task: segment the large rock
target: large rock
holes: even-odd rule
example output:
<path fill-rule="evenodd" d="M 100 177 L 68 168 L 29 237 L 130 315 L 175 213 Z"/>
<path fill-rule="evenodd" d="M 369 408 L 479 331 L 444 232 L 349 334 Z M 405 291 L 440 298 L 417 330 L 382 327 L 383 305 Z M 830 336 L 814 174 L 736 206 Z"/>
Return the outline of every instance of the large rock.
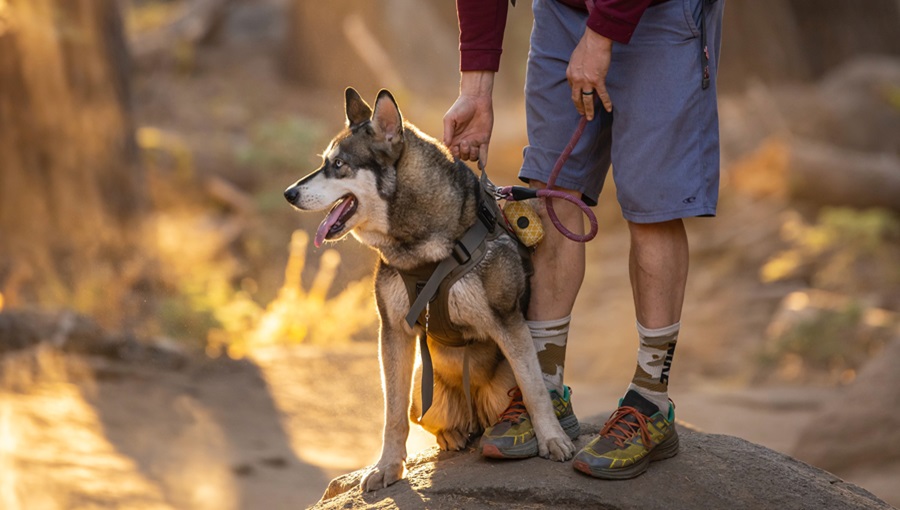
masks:
<path fill-rule="evenodd" d="M 469 509 L 523 508 L 669 509 L 742 508 L 813 509 L 891 509 L 889 505 L 857 486 L 845 482 L 835 476 L 787 456 L 735 437 L 700 433 L 681 428 L 682 449 L 678 456 L 666 461 L 653 464 L 647 473 L 633 480 L 616 482 L 595 480 L 573 470 L 570 462 L 561 464 L 538 458 L 519 461 L 488 461 L 474 451 L 456 453 L 427 450 L 410 460 L 406 479 L 374 493 L 361 494 L 357 486 L 364 469 L 339 477 L 332 482 L 316 509 L 390 508 Z M 579 448 L 591 437 L 585 433 L 577 442 Z M 583 425 L 581 430 L 597 431 L 597 425 Z"/>
<path fill-rule="evenodd" d="M 842 389 L 834 398 L 829 400 L 819 414 L 811 420 L 793 452 L 797 457 L 821 467 L 843 474 L 860 467 L 876 467 L 891 463 L 900 464 L 900 383 L 900 334 L 884 348 L 886 349 L 864 367 L 854 383 Z"/>

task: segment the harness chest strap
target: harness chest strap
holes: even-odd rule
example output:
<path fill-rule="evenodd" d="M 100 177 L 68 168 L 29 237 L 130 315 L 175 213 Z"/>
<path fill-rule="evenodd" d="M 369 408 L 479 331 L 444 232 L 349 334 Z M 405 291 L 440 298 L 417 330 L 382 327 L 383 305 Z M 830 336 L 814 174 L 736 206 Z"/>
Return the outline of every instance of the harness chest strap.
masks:
<path fill-rule="evenodd" d="M 455 244 L 452 255 L 442 260 L 437 266 L 416 298 L 406 316 L 406 321 L 409 326 L 413 327 L 428 303 L 436 296 L 438 288 L 443 281 L 454 269 L 470 261 L 472 255 L 484 241 L 488 232 L 488 227 L 481 221 L 477 221 Z"/>
<path fill-rule="evenodd" d="M 424 334 L 420 336 L 420 350 L 423 368 L 422 373 L 422 384 L 421 388 L 422 406 L 421 414 L 418 419 L 421 423 L 426 413 L 431 406 L 433 399 L 434 376 L 430 350 L 427 344 L 428 322 L 428 307 L 426 304 L 426 317 L 425 330 Z M 462 384 L 467 405 L 468 412 L 472 413 L 472 400 L 470 384 L 469 355 L 468 344 L 464 346 Z"/>

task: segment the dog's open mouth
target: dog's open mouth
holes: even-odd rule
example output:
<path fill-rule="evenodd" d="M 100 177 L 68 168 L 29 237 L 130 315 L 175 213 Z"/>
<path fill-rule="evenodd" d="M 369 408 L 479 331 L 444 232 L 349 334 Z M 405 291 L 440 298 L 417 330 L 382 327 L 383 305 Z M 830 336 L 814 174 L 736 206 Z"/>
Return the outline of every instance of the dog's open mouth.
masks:
<path fill-rule="evenodd" d="M 358 202 L 354 195 L 348 194 L 337 201 L 332 207 L 326 217 L 318 227 L 314 242 L 316 247 L 320 247 L 324 240 L 330 239 L 341 233 L 344 229 L 348 220 L 357 212 Z"/>

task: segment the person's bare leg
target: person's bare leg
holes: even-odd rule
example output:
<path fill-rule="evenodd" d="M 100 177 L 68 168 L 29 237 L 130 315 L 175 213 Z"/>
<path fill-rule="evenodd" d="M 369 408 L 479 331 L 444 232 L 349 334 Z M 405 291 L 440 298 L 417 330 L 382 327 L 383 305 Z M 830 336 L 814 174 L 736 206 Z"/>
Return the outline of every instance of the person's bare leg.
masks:
<path fill-rule="evenodd" d="M 655 404 L 664 412 L 668 411 L 668 394 L 667 390 L 669 373 L 680 328 L 680 320 L 689 265 L 688 241 L 682 220 L 678 219 L 662 223 L 640 224 L 629 222 L 631 244 L 629 267 L 640 342 L 636 371 L 629 390 L 634 390 Z"/>
<path fill-rule="evenodd" d="M 548 389 L 556 391 L 560 396 L 564 396 L 563 373 L 567 338 L 571 312 L 584 277 L 585 265 L 585 244 L 571 241 L 558 231 L 551 221 L 545 207 L 539 206 L 538 212 L 542 220 L 544 238 L 537 246 L 533 254 L 534 274 L 531 280 L 531 295 L 526 318 L 537 350 L 543 376 Z M 576 234 L 584 234 L 583 214 L 579 208 L 564 200 L 553 200 L 553 207 L 562 224 Z M 532 187 L 540 189 L 545 187 L 544 183 L 532 182 Z M 559 190 L 579 197 L 581 192 L 570 190 Z"/>
<path fill-rule="evenodd" d="M 682 219 L 677 219 L 662 223 L 641 224 L 628 222 L 631 235 L 631 247 L 629 261 L 629 269 L 637 321 L 648 328 L 661 328 L 680 321 L 689 264 L 688 242 Z"/>
<path fill-rule="evenodd" d="M 556 319 L 570 315 L 584 277 L 585 267 L 585 244 L 570 240 L 557 230 L 551 222 L 545 207 L 541 206 L 537 209 L 543 223 L 544 239 L 537 245 L 532 258 L 535 270 L 531 282 L 531 295 L 526 319 L 539 321 Z M 566 201 L 555 199 L 553 203 L 554 210 L 565 227 L 576 234 L 584 234 L 583 212 L 576 206 Z M 543 189 L 545 184 L 532 181 L 532 188 Z M 558 189 L 580 198 L 580 193 L 572 190 Z"/>
<path fill-rule="evenodd" d="M 526 323 L 534 343 L 543 381 L 550 393 L 556 416 L 565 433 L 572 439 L 578 438 L 580 427 L 572 406 L 568 388 L 563 383 L 563 373 L 570 315 L 584 277 L 585 249 L 583 244 L 566 239 L 552 224 L 544 207 L 538 206 L 537 210 L 542 222 L 545 237 L 536 247 L 532 258 L 534 273 L 531 279 L 531 291 Z M 531 420 L 522 418 L 525 408 L 522 392 L 510 392 L 511 402 L 496 424 L 485 430 L 481 440 L 482 455 L 495 458 L 522 458 L 536 454 L 539 450 L 538 446 L 529 447 L 536 441 Z M 574 233 L 583 234 L 584 228 L 581 210 L 562 200 L 554 200 L 554 208 L 563 224 Z M 532 181 L 532 187 L 542 189 L 544 184 Z M 561 190 L 579 196 L 578 192 Z"/>

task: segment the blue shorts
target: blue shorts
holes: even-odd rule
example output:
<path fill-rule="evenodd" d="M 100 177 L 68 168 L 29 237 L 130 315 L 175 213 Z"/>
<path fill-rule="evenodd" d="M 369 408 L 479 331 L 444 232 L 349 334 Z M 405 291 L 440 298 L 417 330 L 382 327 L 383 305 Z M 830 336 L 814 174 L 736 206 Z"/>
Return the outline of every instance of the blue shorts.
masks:
<path fill-rule="evenodd" d="M 595 206 L 610 164 L 624 218 L 635 223 L 651 223 L 686 217 L 716 215 L 719 179 L 719 142 L 716 81 L 724 0 L 670 0 L 647 8 L 628 45 L 615 43 L 606 84 L 613 106 L 613 114 L 607 114 L 598 103 L 599 114 L 590 122 L 557 179 L 555 186 L 581 191 L 584 201 Z M 552 0 L 533 0 L 534 19 L 526 78 L 526 106 L 528 141 L 519 178 L 546 183 L 553 166 L 581 119 L 571 101 L 571 89 L 566 79 L 566 69 L 571 54 L 585 30 L 587 14 Z M 705 3 L 705 26 L 710 55 L 710 86 L 702 89 L 703 70 L 700 31 L 701 1 Z"/>

